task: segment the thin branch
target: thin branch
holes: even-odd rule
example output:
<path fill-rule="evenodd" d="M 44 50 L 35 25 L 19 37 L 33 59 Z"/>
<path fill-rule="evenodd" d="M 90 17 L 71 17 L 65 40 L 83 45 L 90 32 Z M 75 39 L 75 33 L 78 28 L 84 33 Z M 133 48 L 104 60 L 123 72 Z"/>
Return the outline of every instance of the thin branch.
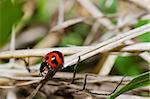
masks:
<path fill-rule="evenodd" d="M 93 23 L 92 28 L 90 32 L 87 36 L 85 40 L 84 41 L 83 45 L 87 45 L 91 44 L 100 26 L 100 23 L 96 21 L 95 23 L 94 21 L 94 25 Z"/>
<path fill-rule="evenodd" d="M 140 56 L 150 64 L 150 53 L 146 52 L 144 52 L 138 55 Z M 150 65 L 148 66 L 150 67 Z M 150 48 L 150 47 L 149 46 L 149 48 Z M 149 49 L 149 51 L 150 51 L 150 50 Z M 149 69 L 150 69 L 150 68 L 149 68 Z"/>
<path fill-rule="evenodd" d="M 76 46 L 72 47 L 67 47 L 51 48 L 35 49 L 18 50 L 12 51 L 8 51 L 0 52 L 0 58 L 15 58 L 30 57 L 40 57 L 45 55 L 49 52 L 55 50 L 61 51 L 64 55 L 69 55 L 77 53 L 84 50 L 92 49 L 95 46 Z M 137 52 L 137 51 L 139 52 L 146 51 L 150 50 L 150 43 L 136 43 L 138 44 L 133 44 L 125 47 L 120 50 L 119 52 Z"/>
<path fill-rule="evenodd" d="M 114 64 L 115 63 L 118 56 L 116 55 L 107 55 L 106 59 L 104 59 L 103 64 L 98 74 L 101 75 L 108 75 L 112 68 Z M 100 64 L 97 65 L 101 65 L 101 61 Z"/>
<path fill-rule="evenodd" d="M 36 83 L 40 82 L 38 81 L 40 80 L 32 80 L 34 81 L 30 80 L 32 81 L 26 81 L 28 82 L 19 83 L 14 85 L 6 86 L 2 86 L 1 84 L 0 88 L 6 89 L 10 88 L 14 88 L 22 86 L 30 85 Z"/>
<path fill-rule="evenodd" d="M 12 52 L 13 51 L 10 51 L 0 52 L 0 58 L 14 58 L 29 57 L 37 57 L 46 55 L 48 52 L 55 50 L 60 51 L 66 55 L 73 54 L 85 49 L 90 48 L 85 46 L 83 47 L 66 47 L 54 48 L 50 48 L 36 49 L 17 50 Z"/>
<path fill-rule="evenodd" d="M 50 32 L 57 31 L 59 31 L 66 28 L 70 26 L 84 21 L 84 18 L 80 17 L 80 18 L 71 19 L 63 22 L 59 24 L 58 24 L 51 29 Z"/>
<path fill-rule="evenodd" d="M 10 45 L 10 51 L 14 51 L 15 49 L 15 33 L 16 35 L 15 30 L 15 24 L 12 28 L 11 38 Z M 9 62 L 12 66 L 10 67 L 12 68 L 15 61 L 14 59 L 10 59 Z"/>
<path fill-rule="evenodd" d="M 43 78 L 41 77 L 20 77 L 9 75 L 10 76 L 1 74 L 0 77 L 1 78 L 3 78 L 13 80 L 21 80 L 19 81 L 23 80 L 21 81 L 28 80 L 39 80 L 39 81 Z"/>
<path fill-rule="evenodd" d="M 58 25 L 62 23 L 64 20 L 64 2 L 65 4 L 64 0 L 59 0 L 59 9 L 58 13 L 59 11 L 58 16 L 58 22 L 57 20 L 58 24 L 57 22 Z"/>
<path fill-rule="evenodd" d="M 38 86 L 36 88 L 26 99 L 33 99 L 34 97 L 37 93 L 49 80 L 50 79 L 52 79 L 55 74 L 58 70 L 48 70 L 47 74 L 46 74 L 45 78 L 40 81 Z"/>
<path fill-rule="evenodd" d="M 150 11 L 150 6 L 149 8 L 150 1 L 148 0 L 142 0 L 142 3 L 141 0 L 128 0 L 134 3 L 143 8 L 148 9 L 146 10 Z"/>
<path fill-rule="evenodd" d="M 134 29 L 122 34 L 116 36 L 103 42 L 96 45 L 92 48 L 87 50 L 82 51 L 69 57 L 68 58 L 67 62 L 66 60 L 65 63 L 64 67 L 70 66 L 76 63 L 78 59 L 79 55 L 81 58 L 81 60 L 84 60 L 90 57 L 99 53 L 104 52 L 111 50 L 116 47 L 120 46 L 122 42 L 123 43 L 125 41 L 136 37 L 150 31 L 150 23 L 148 24 L 147 24 L 138 28 Z"/>

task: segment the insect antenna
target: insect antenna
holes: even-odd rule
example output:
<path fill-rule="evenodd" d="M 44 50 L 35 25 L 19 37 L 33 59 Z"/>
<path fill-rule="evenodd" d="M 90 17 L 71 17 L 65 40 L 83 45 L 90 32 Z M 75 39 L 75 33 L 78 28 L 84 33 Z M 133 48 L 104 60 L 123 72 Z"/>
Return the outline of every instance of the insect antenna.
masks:
<path fill-rule="evenodd" d="M 81 59 L 79 55 L 79 57 L 78 60 L 74 67 L 73 77 L 71 83 L 72 84 L 73 84 L 75 79 L 77 70 L 77 66 L 79 65 Z"/>
<path fill-rule="evenodd" d="M 24 61 L 26 68 L 28 72 L 31 72 L 31 69 L 29 67 L 29 56 L 27 59 L 27 62 L 25 58 L 19 58 L 23 61 Z"/>
<path fill-rule="evenodd" d="M 122 78 L 115 88 L 111 93 L 101 93 L 91 92 L 89 91 L 87 92 L 93 94 L 98 95 L 103 95 L 108 96 L 112 94 L 116 91 L 123 81 L 125 77 L 126 76 L 122 77 Z M 81 90 L 81 91 L 86 90 L 87 78 L 89 76 L 96 76 L 91 74 L 86 74 L 84 78 L 84 82 L 83 87 Z"/>

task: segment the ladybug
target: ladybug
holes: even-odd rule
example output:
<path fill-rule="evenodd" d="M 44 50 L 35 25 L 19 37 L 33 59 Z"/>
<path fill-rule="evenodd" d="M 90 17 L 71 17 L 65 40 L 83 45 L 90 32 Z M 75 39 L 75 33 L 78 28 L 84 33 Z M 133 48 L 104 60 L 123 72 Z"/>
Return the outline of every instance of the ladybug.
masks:
<path fill-rule="evenodd" d="M 48 53 L 47 53 L 45 57 L 43 58 L 43 62 L 41 63 L 40 70 L 40 72 L 41 76 L 43 72 L 50 70 L 50 71 L 57 70 L 61 69 L 63 67 L 64 61 L 64 56 L 61 52 L 57 51 L 53 51 Z"/>

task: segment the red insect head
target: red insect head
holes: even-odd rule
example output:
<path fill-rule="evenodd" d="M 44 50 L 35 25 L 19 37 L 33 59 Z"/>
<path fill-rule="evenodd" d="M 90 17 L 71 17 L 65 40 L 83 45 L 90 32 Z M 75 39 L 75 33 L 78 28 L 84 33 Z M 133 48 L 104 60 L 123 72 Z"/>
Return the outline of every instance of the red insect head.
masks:
<path fill-rule="evenodd" d="M 64 56 L 61 52 L 57 51 L 51 51 L 53 52 L 49 52 L 44 58 L 42 63 L 41 64 L 40 71 L 41 73 L 48 69 L 52 70 L 62 68 L 64 63 Z"/>

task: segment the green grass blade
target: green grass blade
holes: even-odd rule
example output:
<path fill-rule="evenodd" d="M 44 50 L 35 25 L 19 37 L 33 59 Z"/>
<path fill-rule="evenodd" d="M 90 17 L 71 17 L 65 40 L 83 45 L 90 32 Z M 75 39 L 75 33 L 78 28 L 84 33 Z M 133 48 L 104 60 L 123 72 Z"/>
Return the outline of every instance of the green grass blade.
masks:
<path fill-rule="evenodd" d="M 136 88 L 145 86 L 150 85 L 150 71 L 145 73 L 139 75 L 139 76 L 136 77 L 131 81 L 123 87 L 112 94 L 110 95 L 108 99 L 113 99 L 122 94 L 125 92 L 129 91 Z"/>

